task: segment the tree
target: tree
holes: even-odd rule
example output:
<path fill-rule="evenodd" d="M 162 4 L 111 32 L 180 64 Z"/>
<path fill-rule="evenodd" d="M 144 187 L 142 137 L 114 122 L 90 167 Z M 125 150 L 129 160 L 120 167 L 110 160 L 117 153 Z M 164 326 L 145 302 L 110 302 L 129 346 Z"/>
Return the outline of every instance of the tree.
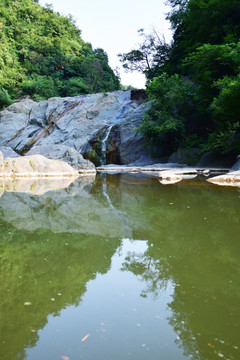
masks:
<path fill-rule="evenodd" d="M 154 28 L 151 34 L 145 34 L 144 29 L 140 29 L 138 32 L 143 41 L 139 45 L 139 49 L 134 49 L 127 53 L 119 54 L 120 60 L 123 64 L 123 68 L 128 71 L 137 71 L 141 72 L 145 75 L 148 80 L 152 80 L 156 76 L 161 74 L 163 70 L 162 69 L 168 60 L 169 55 L 171 46 L 166 43 L 164 37 L 161 38 Z"/>
<path fill-rule="evenodd" d="M 51 5 L 39 6 L 38 1 L 28 0 L 1 0 L 0 5 L 0 88 L 5 95 L 7 90 L 9 97 L 13 99 L 27 93 L 37 100 L 53 96 L 69 96 L 89 92 L 118 90 L 120 86 L 119 79 L 109 66 L 107 54 L 101 49 L 94 50 L 91 44 L 85 43 L 81 37 L 81 32 L 76 26 L 71 16 L 66 17 L 54 12 Z M 90 69 L 85 66 L 89 63 Z M 94 75 L 89 76 L 89 72 Z"/>

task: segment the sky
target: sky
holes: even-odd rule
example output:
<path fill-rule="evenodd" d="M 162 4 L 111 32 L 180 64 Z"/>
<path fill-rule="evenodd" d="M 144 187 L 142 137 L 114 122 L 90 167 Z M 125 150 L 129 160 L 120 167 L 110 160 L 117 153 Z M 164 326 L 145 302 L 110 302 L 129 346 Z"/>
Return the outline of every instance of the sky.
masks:
<path fill-rule="evenodd" d="M 140 41 L 140 38 L 137 31 L 143 27 L 146 33 L 150 33 L 152 28 L 156 29 L 160 35 L 164 35 L 167 42 L 171 40 L 171 35 L 170 24 L 165 18 L 169 8 L 165 4 L 165 0 L 123 0 L 119 1 L 109 0 L 39 0 L 40 5 L 44 6 L 47 3 L 51 3 L 54 10 L 64 15 L 71 14 L 75 20 L 77 27 L 82 31 L 81 36 L 85 42 L 90 42 L 94 48 L 102 48 L 107 52 L 109 59 L 109 65 L 114 69 L 119 68 L 122 85 L 131 85 L 138 88 L 143 88 L 145 84 L 145 78 L 142 74 L 137 72 L 131 73 L 126 73 L 122 67 L 117 54 L 121 53 L 125 53 L 135 48 Z"/>

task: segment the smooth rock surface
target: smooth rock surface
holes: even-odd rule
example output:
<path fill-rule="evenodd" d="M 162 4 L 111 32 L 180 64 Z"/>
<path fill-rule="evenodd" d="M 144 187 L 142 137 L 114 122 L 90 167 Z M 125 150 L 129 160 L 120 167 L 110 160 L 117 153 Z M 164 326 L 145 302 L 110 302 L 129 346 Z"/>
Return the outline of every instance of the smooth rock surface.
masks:
<path fill-rule="evenodd" d="M 4 158 L 10 157 L 12 158 L 21 156 L 18 154 L 13 150 L 10 147 L 6 146 L 0 146 L 0 151 L 2 154 Z"/>
<path fill-rule="evenodd" d="M 76 150 L 65 145 L 57 144 L 52 144 L 54 145 L 48 144 L 50 145 L 39 145 L 35 146 L 26 154 L 27 156 L 39 154 L 44 156 L 50 159 L 55 159 L 62 160 L 66 162 L 70 165 L 76 170 L 80 173 L 96 173 L 96 169 L 93 163 L 92 164 L 89 160 L 85 160 L 81 154 Z"/>
<path fill-rule="evenodd" d="M 47 176 L 56 177 L 63 177 L 67 176 L 72 177 L 78 177 L 78 172 L 74 169 L 67 163 L 62 161 L 49 159 L 41 155 L 31 155 L 33 156 L 28 156 L 13 158 L 7 158 L 0 162 L 0 177 L 9 177 L 13 178 L 20 177 L 49 177 Z"/>
<path fill-rule="evenodd" d="M 238 171 L 232 171 L 226 174 L 213 177 L 209 179 L 207 179 L 207 181 L 218 185 L 227 186 L 236 186 L 240 187 L 240 170 L 236 170 Z"/>
<path fill-rule="evenodd" d="M 120 164 L 128 164 L 134 162 L 142 156 L 146 155 L 145 156 L 149 155 L 149 151 L 146 149 L 144 137 L 135 130 L 141 125 L 144 114 L 148 107 L 148 103 L 144 103 L 139 106 L 130 108 L 128 112 L 125 116 L 121 122 L 119 126 L 120 136 L 119 150 Z"/>

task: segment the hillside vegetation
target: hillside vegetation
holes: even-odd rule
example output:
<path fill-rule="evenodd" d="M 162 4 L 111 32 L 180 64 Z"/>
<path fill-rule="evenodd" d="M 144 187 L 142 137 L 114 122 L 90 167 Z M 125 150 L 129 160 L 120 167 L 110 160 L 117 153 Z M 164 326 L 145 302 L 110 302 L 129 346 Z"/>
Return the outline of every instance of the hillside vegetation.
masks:
<path fill-rule="evenodd" d="M 239 152 L 240 148 L 240 23 L 240 0 L 167 0 L 172 9 L 167 17 L 170 21 L 173 32 L 173 41 L 169 45 L 155 32 L 146 35 L 143 29 L 139 30 L 142 40 L 140 47 L 120 56 L 124 67 L 128 70 L 137 70 L 142 72 L 146 75 L 149 97 L 152 101 L 152 105 L 146 115 L 140 130 L 148 139 L 153 151 L 158 155 L 168 154 L 180 148 L 199 147 L 204 151 L 211 150 L 223 153 L 229 151 Z"/>
<path fill-rule="evenodd" d="M 113 91 L 119 89 L 120 83 L 118 78 L 108 64 L 108 57 L 103 49 L 94 49 L 90 43 L 85 43 L 81 37 L 81 32 L 76 26 L 71 16 L 66 17 L 54 12 L 50 5 L 45 7 L 39 6 L 38 1 L 28 0 L 1 0 L 0 5 L 0 108 L 8 105 L 17 98 L 23 95 L 30 95 L 35 101 L 55 96 L 69 96 L 106 91 Z"/>

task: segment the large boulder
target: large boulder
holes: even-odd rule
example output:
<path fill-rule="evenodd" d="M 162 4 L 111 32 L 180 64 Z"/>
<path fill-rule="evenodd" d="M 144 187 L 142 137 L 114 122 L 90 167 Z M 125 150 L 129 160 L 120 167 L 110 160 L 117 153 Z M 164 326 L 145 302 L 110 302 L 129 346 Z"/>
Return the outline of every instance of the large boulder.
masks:
<path fill-rule="evenodd" d="M 234 165 L 236 158 L 236 154 L 232 152 L 224 154 L 220 154 L 211 151 L 204 154 L 196 166 L 198 168 L 220 169 L 229 169 Z"/>
<path fill-rule="evenodd" d="M 180 149 L 174 153 L 169 157 L 168 162 L 173 163 L 185 164 L 190 165 L 194 165 L 199 161 L 200 157 L 200 151 L 202 151 L 198 148 L 193 148 L 189 149 Z"/>
<path fill-rule="evenodd" d="M 27 156 L 15 158 L 7 158 L 0 162 L 0 177 L 10 177 L 12 178 L 25 177 L 78 177 L 78 172 L 72 167 L 67 163 L 62 161 L 49 159 L 41 155 L 33 155 L 31 156 Z"/>
<path fill-rule="evenodd" d="M 63 160 L 69 164 L 76 170 L 80 173 L 96 173 L 95 165 L 88 160 L 85 160 L 81 154 L 76 150 L 65 145 L 57 144 L 50 145 L 52 144 L 49 145 L 39 145 L 35 146 L 26 154 L 27 156 L 39 154 L 51 159 Z"/>

